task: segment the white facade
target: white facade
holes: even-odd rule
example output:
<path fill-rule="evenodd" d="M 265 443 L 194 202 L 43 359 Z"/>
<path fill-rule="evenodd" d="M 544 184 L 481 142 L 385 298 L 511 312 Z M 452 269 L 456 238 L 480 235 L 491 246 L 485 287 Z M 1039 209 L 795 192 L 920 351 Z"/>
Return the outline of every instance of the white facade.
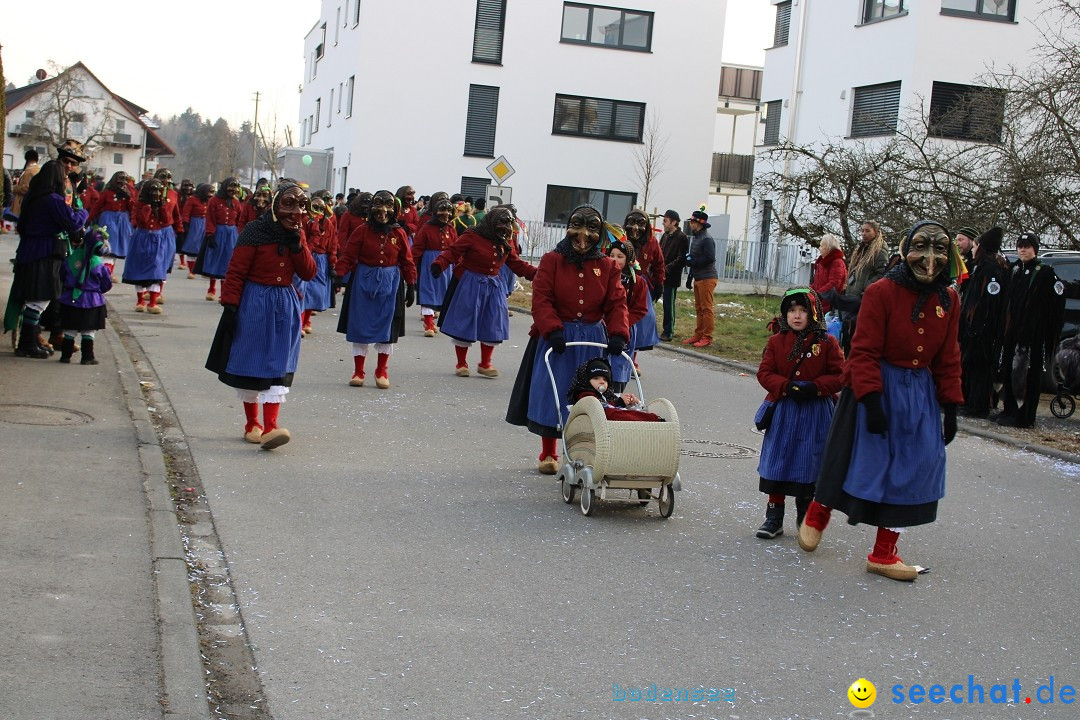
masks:
<path fill-rule="evenodd" d="M 646 123 L 655 117 L 667 141 L 663 170 L 650 189 L 649 210 L 675 208 L 685 215 L 708 199 L 710 153 L 716 128 L 716 101 L 726 0 L 636 0 L 620 7 L 554 0 L 506 1 L 501 64 L 472 61 L 478 1 L 439 3 L 429 0 L 405 4 L 390 0 L 323 0 L 320 18 L 305 38 L 305 72 L 300 111 L 301 147 L 333 151 L 333 193 L 355 188 L 374 191 L 412 185 L 419 194 L 461 191 L 463 178 L 489 179 L 485 167 L 502 155 L 517 172 L 505 182 L 523 218 L 538 221 L 573 209 L 549 200 L 549 185 L 626 194 L 641 204 L 643 192 L 634 170 L 634 155 L 643 147 L 641 142 L 555 134 L 556 94 L 643 105 Z M 600 14 L 621 10 L 650 18 L 651 42 L 645 51 L 563 41 L 564 5 L 576 13 L 592 7 Z M 464 155 L 471 85 L 499 88 L 495 137 L 491 153 Z M 607 196 L 610 219 L 620 223 L 628 207 L 626 195 Z"/>
<path fill-rule="evenodd" d="M 57 76 L 33 85 L 8 91 L 7 114 L 5 118 L 5 167 L 22 168 L 24 152 L 33 146 L 43 162 L 56 156 L 55 145 L 69 138 L 85 143 L 88 159 L 84 167 L 107 181 L 115 172 L 123 171 L 138 179 L 143 170 L 155 168 L 157 157 L 172 156 L 172 152 L 153 131 L 142 114 L 143 110 L 116 96 L 86 67 L 78 63 Z M 67 132 L 61 137 L 59 117 L 63 113 Z M 56 109 L 62 103 L 63 111 Z"/>
<path fill-rule="evenodd" d="M 803 145 L 846 138 L 846 143 L 873 142 L 874 138 L 850 138 L 855 89 L 885 83 L 900 83 L 899 117 L 917 108 L 928 114 L 934 82 L 976 86 L 985 85 L 980 79 L 992 66 L 1002 70 L 1011 64 L 1023 68 L 1041 37 L 1034 23 L 1045 3 L 1039 0 L 793 0 L 769 0 L 781 10 L 790 4 L 787 43 L 767 50 L 762 93 L 763 105 L 780 100 L 779 139 Z M 756 198 L 755 232 L 760 232 L 764 198 Z M 884 18 L 866 21 L 866 13 L 875 11 Z M 959 7 L 977 8 L 976 12 L 956 12 Z M 996 17 L 989 14 L 993 9 L 1005 15 Z M 759 156 L 757 167 L 768 166 Z"/>

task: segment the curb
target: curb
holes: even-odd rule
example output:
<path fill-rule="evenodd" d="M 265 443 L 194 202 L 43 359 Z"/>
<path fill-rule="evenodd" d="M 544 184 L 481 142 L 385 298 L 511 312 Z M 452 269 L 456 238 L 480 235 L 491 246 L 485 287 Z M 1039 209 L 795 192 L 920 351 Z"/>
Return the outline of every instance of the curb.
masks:
<path fill-rule="evenodd" d="M 167 473 L 160 445 L 141 391 L 137 371 L 118 333 L 118 329 L 131 334 L 119 314 L 112 311 L 107 324 L 106 337 L 117 361 L 117 368 L 126 404 L 133 423 L 144 480 L 143 484 L 147 499 L 151 547 L 151 558 L 158 621 L 163 717 L 172 720 L 209 720 L 210 716 L 201 651 L 188 581 L 188 570 L 174 507 L 167 485 Z"/>
<path fill-rule="evenodd" d="M 1026 451 L 1046 456 L 1058 460 L 1080 465 L 1080 454 L 1075 454 L 1038 444 L 1022 441 L 1010 436 L 982 429 L 961 418 L 958 422 L 958 428 L 970 435 L 994 441 Z M 755 376 L 758 368 L 739 362 L 697 352 L 684 348 L 663 343 L 653 347 L 661 350 L 712 363 Z M 531 310 L 518 306 L 509 306 L 513 311 L 531 315 Z"/>

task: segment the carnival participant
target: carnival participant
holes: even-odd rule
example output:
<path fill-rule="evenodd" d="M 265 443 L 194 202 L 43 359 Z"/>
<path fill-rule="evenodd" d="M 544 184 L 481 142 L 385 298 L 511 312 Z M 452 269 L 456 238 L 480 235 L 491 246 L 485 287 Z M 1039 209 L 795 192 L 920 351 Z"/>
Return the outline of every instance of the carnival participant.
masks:
<path fill-rule="evenodd" d="M 308 281 L 301 281 L 297 291 L 300 293 L 303 312 L 302 319 L 302 333 L 312 334 L 312 316 L 314 312 L 321 312 L 329 308 L 334 285 L 333 270 L 336 264 L 338 252 L 337 236 L 333 221 L 333 213 L 323 197 L 312 197 L 305 221 L 305 237 L 317 267 L 316 275 Z"/>
<path fill-rule="evenodd" d="M 982 419 L 988 418 L 995 397 L 994 384 L 1002 348 L 1005 313 L 1007 306 L 1011 268 L 1000 252 L 1003 238 L 1002 228 L 995 227 L 978 236 L 969 279 L 962 285 L 959 336 L 964 404 L 958 411 L 959 415 Z"/>
<path fill-rule="evenodd" d="M 415 299 L 417 278 L 405 231 L 396 221 L 396 198 L 390 191 L 382 190 L 372 196 L 368 220 L 353 231 L 339 256 L 334 275 L 342 278 L 351 273 L 338 323 L 338 329 L 352 345 L 354 372 L 349 384 L 355 387 L 362 387 L 365 378 L 364 365 L 370 347 L 373 343 L 379 358 L 375 373 L 376 386 L 381 389 L 389 389 L 388 362 L 398 338 L 404 333 L 404 308 L 411 307 Z"/>
<path fill-rule="evenodd" d="M 498 370 L 491 364 L 495 346 L 509 338 L 508 306 L 499 273 L 501 265 L 508 263 L 516 273 L 532 280 L 537 268 L 520 259 L 510 243 L 513 233 L 514 217 L 509 208 L 500 205 L 486 215 L 484 222 L 461 235 L 451 247 L 445 250 L 431 263 L 430 273 L 437 278 L 452 264 L 454 277 L 449 286 L 439 324 L 442 332 L 450 336 L 457 355 L 456 376 L 467 377 L 470 373 L 467 361 L 468 350 L 475 341 L 481 342 L 481 357 L 476 372 L 485 377 L 498 377 Z"/>
<path fill-rule="evenodd" d="M 630 338 L 626 352 L 632 356 L 635 350 L 638 336 L 641 331 L 638 323 L 648 314 L 649 298 L 646 281 L 637 266 L 636 250 L 632 242 L 627 238 L 615 238 L 607 248 L 607 254 L 616 264 L 621 273 L 621 282 L 626 292 Z M 630 363 L 621 355 L 611 357 L 612 380 L 613 390 L 616 394 L 622 393 L 632 376 Z"/>
<path fill-rule="evenodd" d="M 269 185 L 263 185 L 256 188 L 250 197 L 242 203 L 241 209 L 237 218 L 237 228 L 238 232 L 242 232 L 247 223 L 251 222 L 269 210 L 271 199 L 271 190 Z"/>
<path fill-rule="evenodd" d="M 195 252 L 191 253 L 184 253 L 183 248 L 187 244 L 188 228 L 187 222 L 184 219 L 184 210 L 187 200 L 194 195 L 195 185 L 190 179 L 185 178 L 181 182 L 178 193 L 177 200 L 177 204 L 180 211 L 181 223 L 184 229 L 177 237 L 177 253 L 179 258 L 178 267 L 181 269 L 187 269 L 188 265 L 185 255 L 190 256 L 192 264 L 197 254 L 197 244 Z M 197 239 L 197 243 L 201 245 L 202 235 L 200 234 Z"/>
<path fill-rule="evenodd" d="M 601 214 L 596 208 L 586 205 L 576 208 L 570 215 L 566 235 L 555 248 L 542 256 L 533 281 L 533 324 L 511 396 L 506 418 L 509 423 L 525 427 L 542 439 L 538 470 L 545 475 L 558 472 L 557 440 L 565 420 L 564 399 L 575 371 L 583 362 L 600 355 L 600 350 L 591 346 L 567 346 L 567 342 L 584 341 L 606 343 L 609 354 L 620 354 L 630 340 L 625 291 L 621 282 L 621 273 L 612 259 L 604 256 L 600 249 L 601 238 L 608 232 Z M 544 357 L 549 348 L 553 350 L 551 364 L 557 390 L 554 396 Z"/>
<path fill-rule="evenodd" d="M 640 268 L 639 277 L 643 279 L 646 296 L 647 314 L 635 323 L 637 329 L 634 353 L 635 361 L 637 351 L 649 351 L 660 342 L 654 303 L 657 296 L 661 294 L 666 276 L 666 269 L 663 253 L 658 241 L 652 231 L 649 217 L 644 211 L 635 209 L 630 211 L 624 220 L 623 226 L 628 240 L 633 244 L 637 262 Z"/>
<path fill-rule="evenodd" d="M 418 217 L 418 221 L 421 226 L 431 219 L 433 209 L 437 202 L 442 199 L 450 199 L 449 194 L 443 191 L 438 191 L 429 197 Z M 451 200 L 451 209 L 455 203 Z"/>
<path fill-rule="evenodd" d="M 245 411 L 244 439 L 268 451 L 290 442 L 291 433 L 278 425 L 280 404 L 284 402 L 297 370 L 300 347 L 300 300 L 292 284 L 294 274 L 303 280 L 310 280 L 316 274 L 316 264 L 303 238 L 302 225 L 308 202 L 307 194 L 295 183 L 280 183 L 271 203 L 271 210 L 249 223 L 238 239 L 228 266 L 221 293 L 222 315 L 206 365 L 223 383 L 236 389 Z M 259 405 L 262 405 L 262 423 L 259 422 Z"/>
<path fill-rule="evenodd" d="M 347 205 L 347 211 L 341 215 L 337 223 L 337 233 L 338 247 L 343 248 L 354 230 L 365 222 L 370 211 L 372 194 L 368 192 L 360 192 L 353 196 Z"/>
<path fill-rule="evenodd" d="M 887 272 L 883 279 L 868 286 L 863 294 L 858 323 L 841 381 L 843 387 L 830 429 L 815 496 L 799 529 L 799 546 L 808 553 L 817 547 L 834 508 L 846 513 L 849 523 L 877 526 L 877 537 L 866 564 L 866 571 L 901 581 L 915 581 L 919 569 L 902 561 L 895 546 L 901 529 L 935 521 L 938 502 L 945 494 L 946 446 L 957 432 L 957 406 L 962 402 L 960 360 L 957 341 L 960 311 L 958 294 L 950 285 L 959 268 L 959 255 L 945 228 L 938 222 L 922 220 L 909 230 L 899 249 L 904 261 Z"/>
<path fill-rule="evenodd" d="M 216 194 L 208 200 L 207 207 L 205 235 L 202 248 L 196 263 L 195 273 L 211 278 L 206 297 L 207 302 L 215 300 L 217 280 L 224 278 L 238 235 L 237 222 L 242 206 L 237 197 L 240 190 L 239 182 L 235 178 L 229 177 L 222 182 Z"/>
<path fill-rule="evenodd" d="M 5 315 L 5 331 L 15 330 L 21 312 L 22 323 L 15 355 L 41 360 L 50 356 L 50 350 L 43 345 L 39 336 L 41 316 L 61 292 L 60 268 L 67 251 L 67 238 L 79 237 L 88 216 L 86 209 L 73 209 L 67 199 L 71 191 L 67 167 L 60 160 L 50 161 L 43 164 L 31 181 L 23 202 L 17 226 L 19 241 L 15 254 L 14 275 Z"/>
<path fill-rule="evenodd" d="M 124 259 L 127 255 L 132 232 L 130 213 L 132 206 L 128 174 L 123 171 L 117 171 L 110 179 L 94 206 L 90 210 L 89 221 L 106 228 L 108 239 L 108 248 L 105 261 L 112 273 L 116 258 Z"/>
<path fill-rule="evenodd" d="M 166 268 L 166 273 L 171 272 L 174 255 L 178 246 L 177 242 L 183 235 L 184 228 L 181 216 L 181 209 L 178 192 L 173 188 L 172 172 L 166 168 L 159 168 L 155 173 L 154 178 L 160 182 L 164 188 L 163 195 L 163 212 L 169 223 L 162 229 L 168 246 L 169 252 Z M 159 305 L 164 303 L 164 297 L 163 290 L 167 276 L 161 280 L 162 289 L 157 300 Z"/>
<path fill-rule="evenodd" d="M 166 203 L 165 189 L 160 180 L 154 178 L 143 183 L 132 211 L 134 229 L 129 254 L 123 269 L 122 282 L 136 286 L 137 303 L 134 311 L 161 314 L 160 299 L 161 288 L 172 262 L 175 246 L 170 242 L 172 225 L 171 211 Z"/>
<path fill-rule="evenodd" d="M 95 332 L 106 327 L 107 311 L 104 294 L 112 288 L 111 271 L 101 258 L 108 244 L 100 228 L 95 226 L 89 229 L 81 240 L 74 240 L 72 252 L 65 260 L 62 271 L 64 289 L 59 298 L 61 324 L 64 328 L 60 362 L 68 365 L 75 350 L 75 335 L 81 335 L 80 354 L 80 365 L 96 365 L 94 346 Z"/>
<path fill-rule="evenodd" d="M 442 309 L 451 275 L 446 274 L 436 276 L 430 272 L 431 264 L 441 253 L 454 245 L 459 237 L 450 223 L 452 208 L 447 199 L 442 199 L 437 202 L 433 213 L 419 228 L 414 236 L 411 252 L 418 265 L 418 290 L 425 337 L 434 337 L 436 333 L 435 313 Z"/>
<path fill-rule="evenodd" d="M 182 221 L 186 229 L 184 242 L 179 249 L 182 261 L 185 254 L 188 259 L 187 265 L 188 269 L 187 279 L 195 278 L 195 264 L 206 234 L 206 223 L 207 205 L 213 192 L 212 186 L 207 183 L 201 183 L 195 189 L 193 194 L 187 198 L 182 209 Z"/>
<path fill-rule="evenodd" d="M 402 186 L 397 191 L 396 196 L 400 203 L 400 208 L 398 212 L 398 222 L 405 230 L 410 239 L 414 237 L 420 226 L 419 215 L 415 206 L 415 190 L 410 186 Z"/>
<path fill-rule="evenodd" d="M 828 334 L 822 305 L 815 291 L 803 287 L 788 290 L 781 301 L 777 332 L 767 342 L 757 374 L 758 383 L 767 391 L 766 401 L 772 404 L 772 416 L 766 425 L 758 469 L 760 491 L 768 496 L 765 520 L 756 533 L 757 538 L 772 539 L 782 535 L 786 495 L 795 497 L 798 527 L 802 522 L 813 496 L 824 450 L 822 439 L 827 435 L 833 414 L 835 395 L 840 389 L 844 356 L 837 340 Z"/>

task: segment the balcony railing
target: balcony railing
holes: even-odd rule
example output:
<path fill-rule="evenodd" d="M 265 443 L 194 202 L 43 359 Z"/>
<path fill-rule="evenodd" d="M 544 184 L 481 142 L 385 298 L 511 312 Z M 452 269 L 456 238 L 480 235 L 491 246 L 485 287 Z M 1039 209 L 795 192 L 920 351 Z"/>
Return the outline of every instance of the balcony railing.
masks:
<path fill-rule="evenodd" d="M 760 102 L 763 70 L 722 66 L 718 98 L 736 98 Z"/>
<path fill-rule="evenodd" d="M 714 186 L 727 185 L 748 186 L 752 184 L 754 159 L 754 155 L 742 155 L 723 153 L 713 153 L 710 183 Z"/>

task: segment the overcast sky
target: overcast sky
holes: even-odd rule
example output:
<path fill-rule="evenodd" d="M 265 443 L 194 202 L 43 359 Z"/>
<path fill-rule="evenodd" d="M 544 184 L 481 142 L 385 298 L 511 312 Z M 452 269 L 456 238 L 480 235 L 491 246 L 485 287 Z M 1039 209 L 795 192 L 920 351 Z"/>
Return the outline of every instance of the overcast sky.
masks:
<path fill-rule="evenodd" d="M 0 28 L 5 81 L 23 87 L 39 68 L 50 70 L 50 60 L 63 68 L 81 61 L 112 91 L 164 118 L 182 113 L 188 106 L 210 121 L 223 116 L 234 129 L 254 115 L 254 92 L 260 91 L 259 119 L 266 132 L 271 132 L 275 115 L 279 129 L 297 122 L 299 97 L 298 89 L 303 73 L 303 37 L 318 19 L 320 0 L 301 0 L 287 4 L 241 2 L 234 0 L 182 0 L 178 3 L 112 0 L 106 3 L 82 0 L 55 0 L 40 4 L 23 0 L 5 1 Z M 765 47 L 771 44 L 775 10 L 768 0 L 730 0 L 722 59 L 728 63 L 763 65 Z M 711 40 L 694 36 L 694 29 L 687 29 L 687 46 Z"/>

